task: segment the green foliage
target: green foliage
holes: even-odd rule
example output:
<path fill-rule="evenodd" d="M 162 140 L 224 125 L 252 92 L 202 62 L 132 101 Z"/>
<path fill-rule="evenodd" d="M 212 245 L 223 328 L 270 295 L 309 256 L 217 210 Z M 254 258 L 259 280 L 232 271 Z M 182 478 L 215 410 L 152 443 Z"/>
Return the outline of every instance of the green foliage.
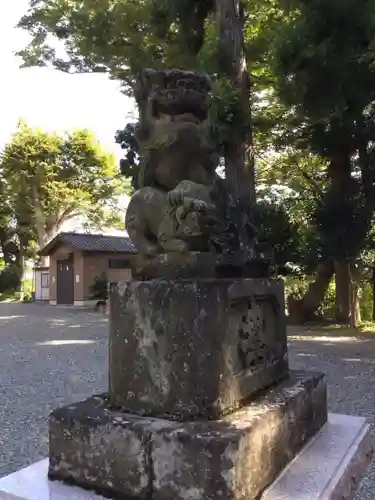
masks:
<path fill-rule="evenodd" d="M 375 19 L 373 15 L 375 4 L 374 0 L 355 0 L 310 2 L 303 0 L 291 0 L 287 14 L 278 29 L 273 47 L 272 70 L 275 88 L 284 108 L 284 125 L 279 132 L 279 144 L 324 158 L 329 165 L 324 170 L 325 178 L 317 183 L 321 192 L 311 207 L 309 221 L 316 231 L 316 251 L 319 256 L 335 260 L 356 259 L 363 256 L 373 210 L 373 160 L 369 156 L 375 132 L 370 124 L 374 120 L 375 78 L 372 50 L 374 35 Z"/>
<path fill-rule="evenodd" d="M 212 104 L 210 110 L 210 114 L 211 134 L 218 150 L 222 155 L 226 145 L 238 140 L 239 137 L 245 137 L 249 130 L 251 124 L 249 103 L 244 103 L 240 92 L 233 85 L 228 78 L 217 78 L 213 83 L 212 96 Z"/>
<path fill-rule="evenodd" d="M 344 197 L 342 192 L 332 187 L 328 189 L 324 197 L 317 206 L 314 214 L 313 214 L 320 237 L 320 242 L 322 249 L 322 253 L 324 257 L 340 261 L 357 257 L 363 247 L 369 228 L 369 222 L 365 208 L 365 201 L 360 189 L 360 185 L 353 179 L 350 186 L 346 189 Z"/>
<path fill-rule="evenodd" d="M 297 153 L 288 149 L 282 153 L 266 151 L 260 155 L 257 165 L 257 196 L 260 203 L 265 203 L 283 210 L 288 218 L 292 233 L 296 234 L 299 238 L 294 238 L 295 242 L 290 260 L 295 271 L 300 274 L 314 272 L 318 261 L 321 256 L 321 251 L 318 232 L 312 216 L 323 195 L 326 184 L 325 164 L 318 156 L 305 153 Z M 282 242 L 284 236 L 279 229 L 279 224 L 275 223 L 275 230 Z M 285 232 L 285 239 L 287 242 L 289 233 Z"/>
<path fill-rule="evenodd" d="M 39 248 L 58 232 L 64 222 L 78 215 L 85 215 L 91 224 L 99 228 L 114 223 L 119 217 L 112 211 L 116 198 L 124 190 L 124 182 L 119 178 L 119 172 L 114 156 L 105 152 L 90 131 L 84 130 L 77 130 L 61 136 L 31 128 L 21 121 L 11 140 L 5 147 L 0 160 L 1 175 L 0 184 L 3 195 L 0 203 L 9 209 L 10 218 L 15 222 L 17 236 L 24 239 L 25 248 L 31 246 L 31 241 L 35 240 Z"/>
<path fill-rule="evenodd" d="M 273 70 L 275 77 L 275 87 L 283 102 L 293 113 L 288 120 L 293 122 L 294 135 L 301 146 L 330 159 L 338 154 L 349 156 L 358 150 L 358 128 L 375 97 L 375 72 L 371 62 L 371 49 L 375 24 L 373 15 L 375 4 L 374 0 L 345 0 L 341 2 L 334 0 L 325 0 L 321 2 L 308 2 L 304 0 L 293 0 L 290 4 L 289 14 L 279 26 L 273 47 Z"/>
<path fill-rule="evenodd" d="M 120 164 L 120 170 L 122 175 L 131 180 L 131 185 L 134 190 L 138 189 L 138 167 L 140 159 L 140 147 L 136 135 L 138 124 L 136 123 L 128 123 L 123 130 L 117 131 L 115 140 L 126 153 L 125 158 L 121 159 Z"/>
<path fill-rule="evenodd" d="M 272 249 L 274 255 L 275 273 L 284 275 L 293 273 L 293 269 L 298 265 L 301 259 L 300 239 L 297 226 L 291 222 L 285 210 L 280 206 L 266 202 L 262 202 L 257 205 L 254 217 L 254 223 L 259 232 L 259 244 Z"/>
<path fill-rule="evenodd" d="M 136 76 L 142 68 L 163 69 L 177 67 L 184 69 L 205 71 L 215 79 L 219 75 L 228 74 L 229 68 L 223 72 L 221 63 L 222 59 L 220 37 L 221 33 L 220 24 L 216 12 L 218 7 L 213 0 L 141 0 L 137 2 L 122 0 L 85 0 L 81 2 L 38 0 L 32 2 L 29 11 L 21 20 L 19 25 L 31 34 L 31 43 L 20 53 L 26 66 L 51 66 L 64 71 L 76 72 L 106 72 L 123 83 L 124 92 L 132 96 Z M 276 0 L 256 1 L 243 0 L 240 5 L 246 11 L 244 35 L 246 48 L 250 55 L 249 61 L 256 77 L 256 90 L 262 85 L 261 81 L 267 73 L 264 57 L 268 50 L 273 26 L 277 23 L 280 12 Z M 237 94 L 224 82 L 219 83 L 217 118 L 223 121 L 214 125 L 214 133 L 219 149 L 223 149 L 232 140 L 239 141 L 247 139 L 250 123 L 249 101 L 246 94 L 246 101 Z M 117 136 L 117 140 L 124 145 L 127 152 L 120 169 L 134 180 L 137 167 L 137 156 L 133 147 L 126 144 L 127 140 Z M 51 41 L 56 37 L 60 42 L 58 52 Z M 62 58 L 60 48 L 64 48 L 66 56 Z"/>
<path fill-rule="evenodd" d="M 334 117 L 339 119 L 362 110 L 367 105 L 370 96 L 374 97 L 374 70 L 369 64 L 369 51 L 373 41 L 374 19 L 374 0 L 326 0 L 319 2 L 309 2 L 305 0 L 292 0 L 290 4 L 292 8 L 292 15 L 281 24 L 275 43 L 276 54 L 275 65 L 276 73 L 279 77 L 279 90 L 284 98 L 289 104 L 296 105 L 305 113 L 316 120 Z"/>
<path fill-rule="evenodd" d="M 10 265 L 0 270 L 0 294 L 13 292 L 19 288 L 21 281 L 21 277 L 19 268 L 15 265 Z"/>
<path fill-rule="evenodd" d="M 135 76 L 142 68 L 164 68 L 168 67 L 193 68 L 195 59 L 189 51 L 183 52 L 183 48 L 179 40 L 179 33 L 176 26 L 167 26 L 163 33 L 155 28 L 155 5 L 153 0 L 128 1 L 124 0 L 85 0 L 81 2 L 73 2 L 69 0 L 59 0 L 52 3 L 48 0 L 38 0 L 31 3 L 29 11 L 21 20 L 19 25 L 33 35 L 30 44 L 19 54 L 23 57 L 25 66 L 50 66 L 64 71 L 75 72 L 105 72 L 122 81 L 126 92 L 131 94 Z M 61 51 L 56 51 L 51 41 L 51 35 L 58 39 L 65 50 L 66 57 L 60 57 Z"/>
<path fill-rule="evenodd" d="M 372 286 L 368 283 L 364 283 L 360 291 L 360 305 L 361 317 L 362 321 L 372 321 L 373 305 L 373 298 L 374 300 Z"/>
<path fill-rule="evenodd" d="M 90 286 L 91 298 L 97 300 L 103 300 L 108 298 L 108 281 L 107 277 L 104 273 L 100 275 L 95 277 L 94 280 L 93 284 Z"/>
<path fill-rule="evenodd" d="M 152 18 L 156 27 L 156 31 L 160 37 L 165 38 L 171 33 L 171 26 L 175 31 L 176 43 L 180 44 L 182 50 L 194 54 L 198 54 L 204 44 L 205 38 L 205 26 L 207 17 L 215 10 L 215 0 L 153 0 L 153 10 Z"/>
<path fill-rule="evenodd" d="M 275 248 L 279 270 L 288 262 L 301 274 L 312 273 L 320 257 L 340 259 L 355 256 L 363 290 L 372 273 L 374 241 L 368 230 L 373 208 L 369 209 L 369 199 L 374 199 L 375 81 L 374 48 L 375 0 L 324 0 L 316 2 L 305 0 L 243 0 L 245 15 L 244 38 L 248 66 L 252 75 L 251 118 L 253 129 L 258 199 L 261 203 L 258 215 L 262 240 L 268 239 Z M 227 144 L 245 136 L 250 126 L 249 103 L 245 103 L 228 80 L 221 78 L 219 30 L 212 0 L 141 0 L 137 2 L 125 0 L 85 0 L 78 2 L 67 0 L 34 0 L 20 24 L 31 34 L 31 43 L 22 53 L 25 65 L 51 66 L 66 71 L 104 71 L 123 83 L 125 92 L 131 95 L 136 73 L 146 67 L 161 69 L 174 67 L 207 71 L 213 78 L 212 133 L 219 151 L 223 153 Z M 18 232 L 29 245 L 36 239 L 35 230 L 28 231 L 34 211 L 25 183 L 18 175 L 16 183 L 26 193 L 15 208 L 13 198 L 14 184 L 0 185 L 0 228 L 10 228 L 16 212 Z M 130 123 L 115 138 L 125 151 L 125 157 L 121 164 L 122 173 L 136 184 L 139 156 L 135 124 Z M 333 190 L 329 165 L 336 156 L 341 156 L 349 178 L 354 177 L 360 184 L 353 190 Z M 19 241 L 10 233 L 6 240 L 12 242 L 14 253 L 6 253 L 13 259 L 19 249 Z M 61 58 L 51 38 L 56 36 L 66 51 L 66 57 Z M 103 214 L 94 210 L 91 217 L 99 221 Z M 56 199 L 57 185 L 48 189 Z M 325 304 L 322 309 L 329 312 L 331 306 Z M 70 198 L 63 188 L 61 197 Z M 331 284 L 328 293 L 330 298 L 333 288 Z M 89 207 L 88 197 L 82 196 Z M 46 212 L 53 214 L 52 206 Z"/>
<path fill-rule="evenodd" d="M 297 277 L 289 276 L 284 279 L 285 289 L 285 296 L 287 297 L 291 296 L 296 299 L 302 299 L 306 293 L 311 282 L 314 281 L 314 276 L 307 275 Z M 329 285 L 323 301 L 316 312 L 318 317 L 319 316 L 326 319 L 334 319 L 335 301 L 335 284 L 333 279 Z"/>

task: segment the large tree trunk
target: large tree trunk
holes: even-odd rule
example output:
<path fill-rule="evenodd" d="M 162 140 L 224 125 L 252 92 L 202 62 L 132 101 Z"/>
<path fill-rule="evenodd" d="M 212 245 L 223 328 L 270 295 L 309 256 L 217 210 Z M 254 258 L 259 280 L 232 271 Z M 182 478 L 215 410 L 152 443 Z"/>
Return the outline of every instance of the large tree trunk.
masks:
<path fill-rule="evenodd" d="M 46 218 L 42 207 L 40 198 L 38 190 L 34 185 L 33 190 L 34 216 L 35 220 L 35 224 L 38 242 L 39 251 L 42 250 L 49 240 L 49 235 L 46 229 Z M 39 264 L 44 267 L 47 267 L 49 262 L 49 258 L 41 255 Z"/>
<path fill-rule="evenodd" d="M 244 9 L 240 0 L 216 0 L 217 19 L 219 28 L 219 53 L 220 75 L 228 78 L 238 92 L 243 108 L 248 110 L 250 115 L 250 79 L 247 67 L 243 33 L 245 20 Z M 251 127 L 247 130 L 238 131 L 238 138 L 225 146 L 225 167 L 226 177 L 233 195 L 245 199 L 253 206 L 255 201 L 254 159 L 252 149 L 252 132 Z"/>
<path fill-rule="evenodd" d="M 319 264 L 317 268 L 315 281 L 311 283 L 307 292 L 304 297 L 292 306 L 295 311 L 294 315 L 299 324 L 313 319 L 319 306 L 322 302 L 330 282 L 334 273 L 334 264 L 330 259 L 326 259 Z M 336 155 L 332 157 L 328 167 L 327 174 L 330 180 L 332 187 L 344 193 L 348 182 L 351 178 L 351 170 L 350 155 L 347 151 L 343 150 Z"/>
<path fill-rule="evenodd" d="M 348 324 L 350 320 L 351 312 L 351 288 L 350 261 L 342 261 L 340 262 L 335 262 L 335 284 L 336 290 L 335 313 L 335 320 L 339 323 L 343 323 Z"/>
<path fill-rule="evenodd" d="M 372 286 L 372 296 L 373 294 L 372 301 L 372 321 L 374 321 L 375 323 L 375 262 L 373 263 L 372 276 L 371 284 Z"/>
<path fill-rule="evenodd" d="M 334 272 L 334 267 L 333 262 L 329 260 L 325 260 L 318 264 L 314 281 L 310 284 L 307 292 L 302 299 L 298 300 L 291 298 L 288 299 L 290 321 L 295 324 L 301 324 L 314 319 L 318 308 L 324 299 L 325 294 L 332 279 Z"/>
<path fill-rule="evenodd" d="M 361 323 L 361 314 L 360 305 L 361 291 L 359 285 L 360 278 L 360 274 L 359 270 L 355 266 L 353 262 L 350 268 L 350 292 L 351 300 L 350 323 L 350 327 L 356 328 L 359 323 Z"/>
<path fill-rule="evenodd" d="M 335 277 L 336 293 L 335 316 L 335 320 L 340 323 L 350 323 L 355 321 L 355 314 L 353 302 L 351 268 L 351 261 L 348 257 L 335 262 Z M 337 200 L 341 196 L 345 195 L 351 187 L 352 181 L 351 172 L 352 168 L 351 163 L 350 150 L 346 151 L 343 147 L 331 159 L 328 169 L 328 174 L 331 184 L 331 188 L 336 194 Z"/>
<path fill-rule="evenodd" d="M 354 280 L 352 283 L 352 310 L 354 313 L 351 321 L 351 325 L 352 327 L 356 327 L 361 321 L 360 299 L 360 291 L 358 285 Z"/>
<path fill-rule="evenodd" d="M 20 249 L 19 253 L 17 256 L 16 264 L 19 271 L 19 284 L 16 290 L 16 297 L 20 300 L 22 300 L 24 295 L 24 287 L 25 265 L 25 251 L 24 253 L 25 248 L 24 243 L 20 237 L 20 246 L 19 244 Z"/>
<path fill-rule="evenodd" d="M 366 208 L 368 217 L 371 217 L 375 207 L 375 163 L 374 154 L 368 151 L 369 135 L 366 129 L 366 123 L 363 114 L 360 114 L 356 121 L 356 145 L 358 152 L 358 156 L 361 173 L 361 177 L 363 192 L 365 196 Z"/>

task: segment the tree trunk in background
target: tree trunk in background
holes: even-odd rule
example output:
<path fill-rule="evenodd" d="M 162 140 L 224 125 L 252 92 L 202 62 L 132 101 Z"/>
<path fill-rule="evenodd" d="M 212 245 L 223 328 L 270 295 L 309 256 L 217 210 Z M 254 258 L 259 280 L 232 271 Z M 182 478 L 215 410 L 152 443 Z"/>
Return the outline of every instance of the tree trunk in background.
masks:
<path fill-rule="evenodd" d="M 373 293 L 372 302 L 372 319 L 375 323 L 375 261 L 373 265 L 372 276 L 372 295 Z"/>
<path fill-rule="evenodd" d="M 344 257 L 335 263 L 335 279 L 336 291 L 335 320 L 339 323 L 350 323 L 352 303 L 352 293 L 351 286 L 352 282 L 351 275 L 351 265 L 350 260 Z M 350 150 L 346 151 L 340 148 L 335 155 L 333 155 L 327 170 L 331 185 L 331 189 L 335 192 L 338 200 L 340 196 L 344 197 L 351 185 L 352 181 L 351 173 L 352 169 Z M 355 318 L 355 314 L 353 314 L 353 322 Z"/>
<path fill-rule="evenodd" d="M 360 301 L 360 297 L 358 285 L 355 283 L 354 282 L 355 287 L 354 292 L 354 301 L 355 321 L 355 326 L 359 324 L 362 320 L 361 316 Z"/>
<path fill-rule="evenodd" d="M 313 319 L 319 306 L 322 302 L 330 282 L 334 273 L 334 265 L 333 261 L 327 259 L 318 264 L 315 281 L 311 283 L 307 292 L 303 298 L 293 305 L 297 310 L 297 315 L 302 323 Z M 346 188 L 351 179 L 351 162 L 350 151 L 345 151 L 342 147 L 335 156 L 333 154 L 327 170 L 327 174 L 330 180 L 332 188 L 343 194 L 346 192 Z M 350 305 L 349 293 L 348 291 L 346 303 Z M 345 284 L 341 284 L 342 291 Z M 342 304 L 339 309 L 344 309 Z M 347 280 L 346 287 L 350 283 Z"/>
<path fill-rule="evenodd" d="M 350 306 L 349 323 L 351 328 L 356 328 L 357 324 L 357 309 L 358 293 L 358 289 L 357 284 L 353 278 L 352 272 L 351 271 L 351 267 L 349 267 L 349 280 L 350 302 Z"/>
<path fill-rule="evenodd" d="M 361 315 L 360 302 L 361 296 L 360 279 L 360 274 L 359 269 L 355 265 L 353 261 L 350 268 L 351 276 L 351 290 L 352 294 L 351 313 L 353 317 L 351 324 L 351 326 L 355 328 L 362 320 Z"/>
<path fill-rule="evenodd" d="M 24 284 L 25 266 L 24 248 L 22 243 L 20 243 L 20 252 L 18 256 L 17 261 L 16 263 L 19 270 L 19 275 L 20 279 L 19 284 L 16 291 L 18 294 L 18 299 L 21 300 L 23 299 Z"/>
<path fill-rule="evenodd" d="M 334 272 L 334 266 L 332 261 L 326 260 L 318 264 L 315 277 L 315 281 L 310 284 L 307 292 L 303 298 L 299 300 L 293 299 L 289 299 L 289 314 L 291 322 L 295 324 L 301 324 L 314 319 L 317 310 L 320 304 L 323 302 L 325 294 L 332 279 Z"/>
<path fill-rule="evenodd" d="M 243 34 L 245 18 L 241 0 L 216 0 L 217 21 L 219 30 L 219 53 L 220 75 L 228 78 L 239 93 L 239 97 L 245 109 L 250 107 L 250 79 L 246 61 L 246 56 L 244 48 L 244 34 Z M 255 193 L 254 162 L 252 147 L 252 131 L 250 126 L 250 130 L 238 133 L 238 139 L 226 145 L 224 153 L 226 178 L 229 184 L 232 193 L 236 198 L 240 197 L 248 201 L 250 206 L 254 206 L 256 201 Z"/>
<path fill-rule="evenodd" d="M 348 325 L 351 314 L 351 288 L 350 261 L 343 261 L 341 262 L 335 262 L 335 279 L 336 293 L 335 316 L 335 320 L 339 323 L 344 323 Z"/>

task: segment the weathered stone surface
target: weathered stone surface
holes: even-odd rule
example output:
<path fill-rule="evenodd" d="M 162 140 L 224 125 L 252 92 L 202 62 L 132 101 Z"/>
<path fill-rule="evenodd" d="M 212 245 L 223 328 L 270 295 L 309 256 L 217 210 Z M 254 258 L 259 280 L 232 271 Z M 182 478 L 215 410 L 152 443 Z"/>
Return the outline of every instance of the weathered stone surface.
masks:
<path fill-rule="evenodd" d="M 266 394 L 242 409 L 218 421 L 175 422 L 167 420 L 135 416 L 111 410 L 105 397 L 97 397 L 53 412 L 50 419 L 50 477 L 67 481 L 121 498 L 145 498 L 155 500 L 254 500 L 274 480 L 276 476 L 326 421 L 326 387 L 323 374 L 293 373 L 291 378 L 270 390 Z"/>
<path fill-rule="evenodd" d="M 349 500 L 353 499 L 366 469 L 370 462 L 373 450 L 372 438 L 369 425 L 364 418 L 333 414 L 329 414 L 328 421 L 319 432 L 288 465 L 261 497 L 261 500 Z M 47 479 L 48 462 L 47 458 L 0 479 L 0 499 L 5 500 L 15 499 L 22 500 L 105 500 L 102 496 L 78 487 Z"/>
<path fill-rule="evenodd" d="M 135 255 L 131 260 L 132 274 L 133 278 L 139 280 L 147 280 L 160 278 L 160 276 L 167 280 L 175 279 L 210 278 L 227 278 L 229 275 L 232 279 L 238 277 L 245 278 L 264 278 L 268 276 L 271 257 L 267 253 L 256 255 L 254 251 L 254 257 L 246 266 L 230 265 L 226 262 L 223 264 L 217 254 L 209 252 L 193 252 L 181 253 L 176 252 L 172 253 L 162 253 L 151 256 L 147 256 L 140 254 Z"/>
<path fill-rule="evenodd" d="M 254 279 L 214 279 L 190 281 L 170 281 L 156 280 L 141 282 L 117 283 L 112 286 L 110 296 L 111 311 L 110 328 L 110 400 L 113 405 L 128 411 L 157 416 L 171 416 L 181 419 L 187 419 L 195 417 L 216 418 L 239 407 L 249 397 L 279 381 L 288 374 L 285 319 L 282 282 L 278 280 Z"/>
<path fill-rule="evenodd" d="M 50 455 L 49 474 L 50 478 L 71 481 L 85 487 L 96 486 L 103 492 L 114 491 L 136 496 L 138 498 L 148 498 L 151 486 L 150 477 L 150 469 L 148 444 L 150 439 L 149 422 L 130 415 L 125 415 L 118 412 L 109 411 L 102 397 L 94 397 L 84 402 L 55 410 L 50 417 L 49 429 L 50 433 Z"/>
<path fill-rule="evenodd" d="M 158 500 L 254 500 L 274 480 L 276 476 L 312 436 L 323 426 L 327 419 L 326 402 L 326 387 L 321 375 L 309 377 L 297 375 L 292 381 L 285 382 L 275 389 L 268 391 L 266 396 L 220 421 L 207 424 L 197 423 L 187 423 L 175 429 L 168 428 L 156 433 L 152 441 L 152 458 L 154 474 L 153 499 Z"/>
<path fill-rule="evenodd" d="M 215 254 L 207 252 L 198 252 L 176 253 L 163 253 L 152 256 L 145 256 L 141 254 L 135 255 L 131 263 L 132 267 L 132 276 L 137 279 L 144 280 L 156 279 L 162 276 L 166 279 L 186 279 L 192 276 L 198 276 L 201 278 L 215 278 L 217 274 L 218 259 Z"/>

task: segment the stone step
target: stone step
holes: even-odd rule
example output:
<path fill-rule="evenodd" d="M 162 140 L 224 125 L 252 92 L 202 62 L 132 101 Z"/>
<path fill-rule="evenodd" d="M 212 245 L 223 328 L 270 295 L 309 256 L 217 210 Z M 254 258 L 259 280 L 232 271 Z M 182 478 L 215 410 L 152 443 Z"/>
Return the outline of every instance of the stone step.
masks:
<path fill-rule="evenodd" d="M 286 468 L 263 495 L 260 500 L 349 500 L 353 498 L 358 488 L 361 479 L 371 459 L 373 451 L 373 445 L 370 431 L 370 427 L 365 418 L 334 414 L 330 414 L 328 422 L 316 436 Z"/>

